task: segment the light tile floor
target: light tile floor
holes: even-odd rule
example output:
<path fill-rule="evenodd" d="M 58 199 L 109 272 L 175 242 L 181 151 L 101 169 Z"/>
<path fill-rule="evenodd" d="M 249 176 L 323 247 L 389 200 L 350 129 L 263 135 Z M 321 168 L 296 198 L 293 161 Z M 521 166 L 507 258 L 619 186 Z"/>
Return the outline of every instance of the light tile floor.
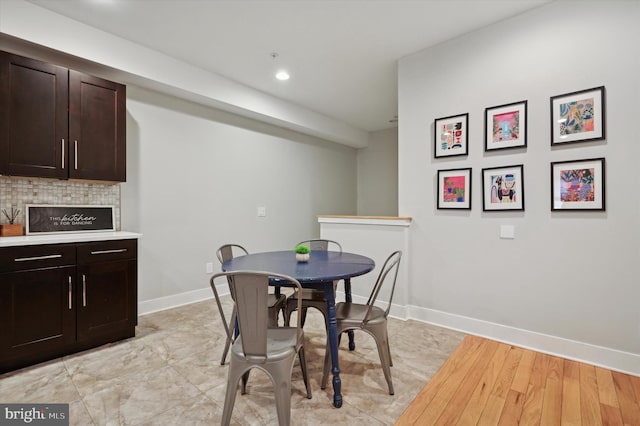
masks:
<path fill-rule="evenodd" d="M 70 403 L 71 425 L 210 425 L 220 423 L 226 385 L 227 365 L 221 367 L 220 362 L 224 339 L 220 318 L 214 300 L 208 300 L 140 317 L 135 338 L 101 347 L 9 373 L 0 376 L 0 403 Z M 330 383 L 326 390 L 320 390 L 326 336 L 322 314 L 310 308 L 305 326 L 306 352 L 313 397 L 307 400 L 299 365 L 294 366 L 292 381 L 292 425 L 348 424 L 353 425 L 392 425 L 418 393 L 464 338 L 464 334 L 415 321 L 389 320 L 389 330 L 393 362 L 392 373 L 395 395 L 389 395 L 373 338 L 364 332 L 356 332 L 356 351 L 348 351 L 346 335 L 342 340 L 340 354 L 343 405 L 339 410 L 332 406 L 333 395 Z M 246 395 L 237 395 L 231 423 L 237 425 L 275 425 L 277 421 L 272 385 L 266 374 L 254 368 L 251 374 Z M 227 295 L 224 307 L 230 312 L 230 300 Z"/>

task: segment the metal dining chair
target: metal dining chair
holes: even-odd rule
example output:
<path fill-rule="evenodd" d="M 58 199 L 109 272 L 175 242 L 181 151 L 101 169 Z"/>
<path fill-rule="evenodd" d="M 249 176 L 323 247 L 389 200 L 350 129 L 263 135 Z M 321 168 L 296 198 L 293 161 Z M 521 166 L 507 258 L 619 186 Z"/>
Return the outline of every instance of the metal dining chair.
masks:
<path fill-rule="evenodd" d="M 287 299 L 285 295 L 278 293 L 269 293 L 266 300 L 269 314 L 268 319 L 268 327 L 278 327 L 278 315 L 281 310 L 284 318 Z M 236 310 L 235 303 L 231 315 L 230 322 L 226 323 L 224 313 L 216 290 L 214 288 L 214 294 L 223 322 L 227 334 L 227 338 L 221 360 L 221 365 L 224 365 L 231 344 L 235 339 L 234 333 L 236 320 Z M 226 261 L 240 255 L 247 255 L 248 251 L 243 246 L 236 244 L 224 244 L 216 250 L 216 255 L 221 264 Z"/>
<path fill-rule="evenodd" d="M 379 273 L 378 277 L 366 304 L 341 302 L 336 305 L 336 313 L 338 337 L 339 341 L 342 333 L 357 330 L 362 330 L 373 336 L 377 346 L 383 372 L 388 385 L 390 395 L 394 394 L 390 368 L 392 364 L 387 328 L 387 319 L 393 298 L 402 252 L 396 250 L 386 260 Z M 385 281 L 392 281 L 388 301 L 385 309 L 375 305 L 381 289 Z M 330 353 L 328 347 L 325 356 L 321 388 L 325 390 L 328 378 L 330 359 Z"/>
<path fill-rule="evenodd" d="M 211 278 L 210 283 L 215 293 L 215 280 L 226 277 L 230 287 L 231 295 L 237 308 L 237 321 L 240 333 L 231 348 L 231 355 L 221 425 L 229 425 L 237 392 L 238 383 L 242 378 L 241 393 L 246 395 L 246 387 L 249 371 L 254 368 L 262 369 L 270 378 L 273 384 L 279 425 L 284 426 L 290 424 L 291 377 L 296 355 L 299 359 L 306 391 L 307 399 L 313 396 L 307 376 L 307 370 L 304 347 L 304 335 L 300 317 L 295 327 L 268 328 L 267 323 L 268 312 L 267 308 L 268 290 L 270 279 L 276 279 L 288 282 L 298 290 L 298 304 L 301 309 L 301 285 L 294 277 L 267 272 L 251 271 L 220 272 Z"/>
<path fill-rule="evenodd" d="M 321 312 L 324 317 L 326 325 L 327 319 L 327 304 L 323 290 L 304 288 L 302 291 L 302 309 L 298 311 L 302 319 L 302 325 L 304 326 L 307 312 L 307 308 L 314 308 Z M 310 239 L 301 242 L 296 245 L 306 245 L 313 251 L 327 251 L 330 249 L 337 251 L 342 252 L 342 247 L 338 242 L 327 239 Z M 287 298 L 285 313 L 285 324 L 289 325 L 291 314 L 298 309 L 296 304 L 297 296 L 296 291 Z"/>

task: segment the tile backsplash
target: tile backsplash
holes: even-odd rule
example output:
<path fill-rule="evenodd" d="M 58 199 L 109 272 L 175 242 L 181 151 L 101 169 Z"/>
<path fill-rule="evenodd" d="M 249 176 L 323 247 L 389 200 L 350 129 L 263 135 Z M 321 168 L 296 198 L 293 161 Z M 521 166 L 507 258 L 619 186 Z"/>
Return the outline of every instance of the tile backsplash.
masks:
<path fill-rule="evenodd" d="M 0 209 L 6 209 L 9 213 L 12 207 L 21 211 L 15 222 L 25 224 L 25 204 L 88 205 L 114 205 L 116 230 L 120 230 L 120 186 L 116 184 L 48 179 L 0 176 Z M 0 213 L 0 224 L 8 223 L 7 217 Z"/>

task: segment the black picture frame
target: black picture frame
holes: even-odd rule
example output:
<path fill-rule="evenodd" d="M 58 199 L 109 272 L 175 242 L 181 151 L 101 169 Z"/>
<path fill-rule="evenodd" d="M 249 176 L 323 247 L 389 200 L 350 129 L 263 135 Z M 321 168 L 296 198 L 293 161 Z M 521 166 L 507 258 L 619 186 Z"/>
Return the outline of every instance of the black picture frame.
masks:
<path fill-rule="evenodd" d="M 527 146 L 527 111 L 528 101 L 524 100 L 507 104 L 485 108 L 484 129 L 485 152 L 495 150 L 521 148 Z"/>
<path fill-rule="evenodd" d="M 522 164 L 516 165 L 486 168 L 482 168 L 483 202 L 483 211 L 524 211 L 525 207 L 524 176 L 524 168 Z"/>
<path fill-rule="evenodd" d="M 568 161 L 558 161 L 550 163 L 551 175 L 551 211 L 606 211 L 605 184 L 605 157 L 600 158 L 584 159 Z"/>
<path fill-rule="evenodd" d="M 446 117 L 436 118 L 434 121 L 434 158 L 461 156 L 468 154 L 468 131 L 469 113 L 463 113 Z"/>
<path fill-rule="evenodd" d="M 452 169 L 438 170 L 437 175 L 437 209 L 452 209 L 471 210 L 472 197 L 472 168 L 461 168 L 459 169 Z"/>
<path fill-rule="evenodd" d="M 597 141 L 606 139 L 606 117 L 605 86 L 600 86 L 593 88 L 554 96 L 550 97 L 551 129 L 551 146 L 568 143 Z"/>

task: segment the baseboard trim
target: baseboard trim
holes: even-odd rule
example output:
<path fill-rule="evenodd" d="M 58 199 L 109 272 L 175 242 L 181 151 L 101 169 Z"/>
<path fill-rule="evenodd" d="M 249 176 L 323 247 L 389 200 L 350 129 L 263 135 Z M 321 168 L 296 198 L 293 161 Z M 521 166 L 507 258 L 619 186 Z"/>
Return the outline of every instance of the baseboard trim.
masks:
<path fill-rule="evenodd" d="M 609 369 L 636 376 L 640 376 L 640 355 L 577 341 L 508 326 L 463 316 L 415 306 L 408 306 L 406 319 L 412 319 L 482 337 L 540 352 Z"/>
<path fill-rule="evenodd" d="M 640 355 L 540 333 L 431 309 L 411 305 L 405 306 L 393 304 L 390 314 L 394 317 L 402 320 L 411 319 L 486 338 L 544 353 L 585 363 L 636 376 L 640 376 Z M 205 288 L 140 302 L 138 306 L 139 315 L 144 315 L 213 298 L 211 288 Z M 225 284 L 217 288 L 220 295 L 228 294 L 228 288 Z M 366 303 L 366 298 L 353 295 L 353 301 L 359 303 Z M 336 300 L 344 300 L 344 293 L 337 291 Z"/>
<path fill-rule="evenodd" d="M 138 303 L 138 312 L 140 316 L 177 307 L 213 298 L 211 287 L 201 289 L 195 290 L 168 296 L 142 301 Z M 222 289 L 216 288 L 220 292 Z M 228 288 L 226 288 L 226 292 L 228 293 Z"/>

